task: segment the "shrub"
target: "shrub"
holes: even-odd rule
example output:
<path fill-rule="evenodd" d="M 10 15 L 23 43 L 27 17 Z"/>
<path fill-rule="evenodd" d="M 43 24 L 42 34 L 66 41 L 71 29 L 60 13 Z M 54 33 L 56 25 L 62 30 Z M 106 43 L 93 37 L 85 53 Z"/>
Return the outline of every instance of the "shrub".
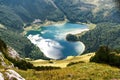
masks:
<path fill-rule="evenodd" d="M 84 61 L 81 61 L 77 62 L 72 62 L 67 65 L 67 67 L 73 65 L 81 63 L 86 63 Z"/>
<path fill-rule="evenodd" d="M 25 60 L 22 60 L 13 62 L 14 64 L 14 66 L 18 67 L 18 68 L 23 70 L 32 69 L 34 68 L 33 64 L 29 63 L 31 62 L 26 62 Z"/>
<path fill-rule="evenodd" d="M 108 57 L 109 58 L 110 49 L 106 46 L 101 46 L 95 54 L 96 55 L 89 60 L 92 61 L 100 63 L 102 62 L 103 63 L 108 63 L 109 61 Z"/>
<path fill-rule="evenodd" d="M 0 51 L 3 53 L 5 53 L 7 49 L 7 45 L 4 43 L 5 42 L 0 39 Z"/>
<path fill-rule="evenodd" d="M 105 63 L 110 65 L 120 67 L 120 54 L 113 50 L 112 50 L 106 46 L 101 46 L 95 54 L 95 56 L 91 57 L 90 61 L 93 62 L 101 63 Z"/>
<path fill-rule="evenodd" d="M 77 41 L 77 36 L 72 34 L 67 34 L 66 39 L 68 41 Z"/>
<path fill-rule="evenodd" d="M 37 66 L 39 67 L 34 67 L 35 70 L 39 71 L 48 70 L 61 69 L 60 67 L 56 67 L 48 66 Z"/>
<path fill-rule="evenodd" d="M 115 66 L 120 67 L 120 54 L 118 54 L 115 52 L 111 52 L 109 56 L 109 64 Z"/>

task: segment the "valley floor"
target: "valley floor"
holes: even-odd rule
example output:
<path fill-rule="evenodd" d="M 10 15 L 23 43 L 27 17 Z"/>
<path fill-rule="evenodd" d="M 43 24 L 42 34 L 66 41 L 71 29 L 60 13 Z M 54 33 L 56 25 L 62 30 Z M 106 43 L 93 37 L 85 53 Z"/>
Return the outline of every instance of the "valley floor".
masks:
<path fill-rule="evenodd" d="M 76 57 L 70 56 L 63 60 L 53 60 L 47 61 L 49 60 L 44 60 L 38 59 L 40 60 L 29 61 L 35 66 L 48 66 L 59 67 L 63 68 L 67 67 L 68 64 L 72 62 L 74 63 L 79 62 L 89 62 L 89 59 L 92 58 L 90 57 L 94 55 L 94 53 L 90 53 L 85 55 L 79 56 L 74 56 Z"/>

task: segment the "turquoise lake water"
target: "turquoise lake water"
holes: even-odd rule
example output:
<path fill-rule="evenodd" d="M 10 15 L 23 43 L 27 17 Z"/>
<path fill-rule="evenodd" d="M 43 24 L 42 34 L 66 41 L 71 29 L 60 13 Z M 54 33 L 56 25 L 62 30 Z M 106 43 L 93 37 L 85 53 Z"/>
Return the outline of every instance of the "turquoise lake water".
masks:
<path fill-rule="evenodd" d="M 47 26 L 43 26 L 38 29 L 39 30 L 33 30 L 28 32 L 27 35 L 28 39 L 34 44 L 37 45 L 44 54 L 46 56 L 49 58 L 54 59 L 63 59 L 67 57 L 68 56 L 77 56 L 84 52 L 85 48 L 85 46 L 82 42 L 78 41 L 80 42 L 70 42 L 65 40 L 67 39 L 65 39 L 67 34 L 71 34 L 82 33 L 80 32 L 88 30 L 88 27 L 85 25 L 70 23 L 65 23 L 63 24 L 56 24 Z"/>

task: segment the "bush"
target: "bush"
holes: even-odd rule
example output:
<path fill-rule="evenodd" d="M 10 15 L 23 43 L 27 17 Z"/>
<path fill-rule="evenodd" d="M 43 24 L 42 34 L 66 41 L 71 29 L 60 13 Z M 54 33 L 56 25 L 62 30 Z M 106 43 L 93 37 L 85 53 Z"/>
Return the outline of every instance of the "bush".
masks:
<path fill-rule="evenodd" d="M 68 41 L 77 41 L 77 36 L 72 34 L 67 34 L 66 39 Z"/>
<path fill-rule="evenodd" d="M 86 63 L 84 61 L 81 61 L 77 62 L 72 62 L 67 65 L 67 67 L 73 65 L 81 63 Z"/>
<path fill-rule="evenodd" d="M 0 51 L 3 53 L 5 53 L 7 49 L 7 45 L 4 43 L 5 42 L 0 39 Z"/>
<path fill-rule="evenodd" d="M 56 67 L 48 66 L 37 66 L 39 67 L 34 67 L 35 70 L 39 71 L 48 70 L 61 69 L 60 67 Z"/>
<path fill-rule="evenodd" d="M 113 50 L 112 50 L 106 46 L 101 46 L 95 54 L 95 56 L 91 57 L 90 61 L 93 62 L 101 63 L 105 63 L 110 65 L 120 67 L 120 54 Z"/>
<path fill-rule="evenodd" d="M 97 52 L 94 54 L 96 55 L 89 60 L 100 63 L 102 62 L 103 63 L 108 63 L 109 61 L 108 57 L 109 58 L 110 49 L 106 46 L 101 46 Z"/>
<path fill-rule="evenodd" d="M 115 66 L 120 67 L 120 54 L 116 54 L 115 52 L 111 52 L 109 56 L 109 64 Z"/>
<path fill-rule="evenodd" d="M 14 66 L 18 67 L 18 68 L 23 70 L 32 69 L 34 68 L 33 64 L 29 63 L 31 62 L 27 62 L 24 60 L 19 60 L 21 61 L 16 61 L 14 62 Z"/>

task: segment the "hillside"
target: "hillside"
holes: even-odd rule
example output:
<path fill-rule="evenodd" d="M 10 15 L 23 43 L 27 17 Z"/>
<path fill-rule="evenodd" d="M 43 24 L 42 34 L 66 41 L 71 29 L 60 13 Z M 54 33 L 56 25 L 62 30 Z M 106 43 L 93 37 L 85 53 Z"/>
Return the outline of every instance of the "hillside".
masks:
<path fill-rule="evenodd" d="M 43 24 L 48 21 L 58 22 L 61 21 L 65 21 L 63 20 L 67 19 L 67 21 L 74 23 L 78 22 L 87 23 L 91 23 L 98 24 L 102 22 L 118 23 L 120 22 L 119 17 L 120 12 L 118 8 L 116 6 L 114 1 L 112 0 L 108 0 L 104 1 L 100 0 L 68 0 L 45 0 L 18 0 L 0 0 L 0 25 L 2 25 L 2 27 L 0 27 L 0 38 L 4 40 L 7 44 L 15 49 L 21 56 L 25 57 L 29 57 L 33 59 L 37 59 L 45 57 L 44 56 L 40 50 L 35 45 L 31 44 L 29 40 L 26 38 L 27 37 L 20 34 L 23 32 L 24 32 L 24 27 L 26 27 L 36 22 L 37 19 L 40 24 Z M 86 41 L 83 41 L 88 48 L 89 44 L 87 46 Z M 82 41 L 84 38 L 83 36 L 83 39 L 81 37 L 80 40 Z M 90 51 L 96 51 L 94 50 L 96 49 L 92 50 Z M 4 25 L 4 30 L 3 28 Z M 112 43 L 111 45 L 113 45 Z M 26 47 L 27 45 L 27 49 Z M 91 47 L 93 47 L 92 45 Z"/>
<path fill-rule="evenodd" d="M 85 61 L 85 62 L 80 62 L 78 63 L 65 68 L 54 70 L 41 71 L 29 70 L 26 71 L 20 70 L 12 66 L 11 63 L 0 54 L 0 60 L 2 60 L 2 64 L 4 63 L 6 66 L 0 65 L 0 79 L 2 80 L 6 79 L 9 80 L 15 78 L 13 79 L 22 80 L 51 80 L 49 79 L 56 80 L 69 80 L 67 79 L 72 80 L 84 79 L 88 80 L 90 79 L 94 80 L 98 79 L 96 80 L 104 80 L 115 79 L 119 80 L 120 78 L 120 70 L 118 68 L 112 67 L 108 65 L 104 64 L 90 63 L 88 61 L 88 56 L 82 56 L 81 61 Z M 73 61 L 79 60 L 76 58 L 70 58 L 66 60 L 56 61 L 56 63 L 62 63 L 71 61 L 75 60 Z M 52 62 L 51 64 L 53 64 Z M 86 61 L 87 60 L 87 63 Z"/>
<path fill-rule="evenodd" d="M 120 60 L 120 1 L 118 0 L 0 0 L 0 80 L 120 80 L 120 64 L 119 66 Z M 29 39 L 27 39 L 26 35 L 21 34 L 33 29 L 31 28 L 35 29 L 42 25 L 47 25 L 52 22 L 53 23 L 65 22 L 87 24 L 93 24 L 97 27 L 86 32 L 80 33 L 82 34 L 73 35 L 72 36 L 73 41 L 82 41 L 85 44 L 86 48 L 85 52 L 80 56 L 70 56 L 65 59 L 61 60 L 51 60 L 45 57 L 45 56 L 37 46 L 31 43 Z M 103 46 L 102 50 L 97 51 L 100 45 L 104 45 L 108 46 L 114 50 L 108 50 L 104 47 Z M 91 29 L 95 26 L 91 25 Z M 98 53 L 97 55 L 93 53 Z M 92 58 L 93 62 L 89 62 L 92 60 Z M 93 63 L 95 62 L 99 62 L 97 63 Z M 94 59 L 93 57 L 95 55 Z M 30 28 L 28 27 L 31 26 Z M 118 66 L 116 67 L 113 66 Z"/>
<path fill-rule="evenodd" d="M 0 29 L 0 38 L 8 45 L 14 48 L 20 55 L 20 56 L 25 57 L 30 57 L 34 59 L 36 58 L 37 59 L 41 58 L 45 58 L 43 54 L 39 49 L 39 48 L 34 45 L 25 37 L 16 32 L 10 31 L 12 30 L 4 29 Z"/>
<path fill-rule="evenodd" d="M 15 63 L 11 63 L 10 59 L 5 57 L 6 47 L 5 43 L 1 40 L 0 41 L 0 73 L 0 79 L 3 80 L 15 80 L 13 79 L 20 80 L 51 80 L 49 79 L 56 80 L 76 80 L 80 79 L 79 80 L 83 79 L 87 80 L 91 79 L 92 80 L 104 80 L 117 79 L 119 80 L 120 78 L 120 69 L 116 68 L 117 67 L 112 67 L 108 65 L 104 64 L 100 64 L 91 62 L 89 62 L 90 58 L 95 54 L 93 53 L 92 53 L 80 56 L 74 57 L 68 57 L 67 59 L 61 60 L 53 60 L 49 61 L 41 60 L 30 61 L 36 66 L 49 66 L 44 70 L 40 69 L 40 71 L 32 69 L 25 70 L 21 70 L 16 67 L 12 64 L 16 64 Z M 54 66 L 61 67 L 62 69 L 59 68 L 59 69 L 48 70 L 49 67 L 53 65 Z M 9 53 L 12 52 L 13 55 L 15 56 L 14 50 L 10 48 Z M 26 64 L 21 64 L 24 65 L 23 67 L 25 67 L 25 65 Z M 36 65 L 36 61 L 37 63 L 39 65 Z M 62 65 L 66 65 L 65 67 Z M 19 66 L 21 66 L 20 64 Z M 58 65 L 59 64 L 61 65 Z"/>
<path fill-rule="evenodd" d="M 120 78 L 120 69 L 116 68 L 117 67 L 112 67 L 108 65 L 104 64 L 92 63 L 88 62 L 89 60 L 88 56 L 84 56 L 84 58 L 82 55 L 82 58 L 79 58 L 80 62 L 73 64 L 71 66 L 60 69 L 54 70 L 39 71 L 29 70 L 27 71 L 15 70 L 19 73 L 27 80 L 52 80 L 50 79 L 55 80 L 110 80 L 114 79 L 119 80 Z M 68 62 L 78 60 L 77 58 L 73 58 L 68 60 L 52 61 L 54 62 L 50 64 L 52 64 L 57 65 L 57 63 L 63 63 L 64 66 L 64 62 Z M 44 65 L 48 64 L 47 65 L 51 63 L 44 63 Z M 87 62 L 85 61 L 88 60 Z M 42 64 L 41 62 L 40 64 Z"/>
<path fill-rule="evenodd" d="M 31 0 L 18 0 L 20 1 L 16 0 L 0 0 L 0 7 L 3 8 L 5 7 L 7 9 L 2 9 L 1 12 L 2 12 L 1 15 L 2 15 L 0 20 L 3 21 L 5 21 L 0 23 L 7 25 L 6 22 L 5 24 L 6 20 L 2 20 L 2 19 L 4 16 L 10 20 L 7 21 L 11 22 L 8 24 L 17 23 L 13 25 L 17 26 L 15 25 L 17 25 L 22 28 L 24 26 L 20 26 L 23 25 L 25 23 L 31 23 L 36 19 L 40 19 L 41 21 L 45 21 L 46 19 L 56 21 L 64 20 L 64 15 L 56 6 L 52 0 L 33 0 L 35 1 Z M 8 15 L 12 14 L 13 14 L 12 18 L 8 16 Z M 9 13 L 7 12 L 9 9 Z M 19 23 L 14 22 L 16 21 Z M 9 24 L 8 27 L 10 27 Z M 16 20 L 17 19 L 19 20 Z M 20 23 L 21 22 L 23 23 Z"/>
<path fill-rule="evenodd" d="M 49 79 L 56 80 L 83 80 L 81 79 L 90 80 L 88 79 L 95 80 L 106 80 L 115 79 L 119 80 L 120 78 L 120 69 L 117 69 L 119 68 L 108 66 L 110 65 L 102 64 L 92 63 L 88 62 L 89 60 L 88 56 L 83 55 L 80 59 L 82 62 L 76 63 L 73 65 L 73 64 L 70 66 L 65 68 L 53 70 L 37 71 L 30 69 L 32 70 L 28 70 L 26 71 L 20 70 L 12 66 L 10 62 L 6 59 L 5 58 L 0 56 L 0 59 L 4 59 L 1 61 L 5 61 L 3 62 L 2 63 L 6 62 L 5 63 L 5 66 L 7 63 L 7 67 L 6 67 L 2 65 L 0 65 L 0 75 L 1 73 L 0 78 L 2 80 L 6 79 L 8 80 L 12 79 L 13 80 L 13 78 L 19 80 L 51 80 Z M 69 61 L 67 62 L 71 61 L 75 61 L 79 59 L 76 58 L 70 58 L 66 60 L 56 61 L 55 65 L 57 63 L 63 63 Z M 7 77 L 7 73 L 9 76 L 9 77 Z M 53 64 L 55 63 L 50 63 Z M 8 67 L 9 65 L 9 69 Z M 11 75 L 11 78 L 10 76 Z M 3 78 L 5 79 L 2 79 Z"/>
<path fill-rule="evenodd" d="M 14 70 L 15 68 L 12 63 L 5 58 L 4 57 L 2 53 L 0 51 L 0 80 L 14 80 L 12 79 L 21 80 L 26 80 L 20 75 L 18 74 L 20 73 L 18 73 Z"/>
<path fill-rule="evenodd" d="M 15 67 L 11 61 L 8 60 L 10 59 L 6 58 L 6 55 L 9 56 L 11 56 L 9 58 L 12 57 L 10 58 L 14 58 L 16 60 L 23 59 L 21 58 L 20 58 L 19 54 L 12 48 L 11 47 L 7 47 L 5 43 L 1 40 L 0 41 L 0 80 L 11 80 L 15 79 L 20 80 L 25 80 L 22 76 L 21 78 L 21 74 L 20 76 L 15 70 L 14 71 Z"/>
<path fill-rule="evenodd" d="M 15 78 L 13 79 L 22 80 L 51 80 L 49 79 L 56 80 L 83 80 L 81 79 L 90 80 L 88 79 L 95 80 L 106 80 L 115 79 L 119 80 L 120 78 L 120 69 L 114 67 L 108 66 L 110 65 L 102 64 L 92 63 L 88 62 L 89 60 L 88 56 L 84 55 L 83 54 L 82 58 L 78 58 L 84 62 L 80 62 L 65 68 L 54 70 L 37 71 L 33 70 L 28 70 L 26 71 L 20 70 L 12 66 L 11 63 L 0 54 L 0 59 L 3 59 L 1 63 L 5 63 L 6 67 L 2 65 L 0 65 L 0 79 L 3 80 L 5 79 L 9 80 Z M 66 60 L 56 61 L 55 65 L 57 63 L 62 63 L 71 61 L 75 61 L 79 59 L 77 58 L 74 58 L 70 57 Z M 55 63 L 50 63 L 53 64 Z"/>
<path fill-rule="evenodd" d="M 116 3 L 112 0 L 104 0 L 106 1 L 98 0 L 69 0 L 71 1 L 64 0 L 58 1 L 60 0 L 54 0 L 57 6 L 63 11 L 69 21 L 70 20 L 72 22 L 90 22 L 94 23 L 105 22 L 119 22 L 119 20 L 117 20 L 116 16 L 118 16 L 119 12 L 116 7 L 115 4 Z"/>
<path fill-rule="evenodd" d="M 39 19 L 42 22 L 46 21 L 44 20 L 55 21 L 63 21 L 66 17 L 69 21 L 74 22 L 89 22 L 96 23 L 109 21 L 114 22 L 120 22 L 117 17 L 119 17 L 119 13 L 120 13 L 117 8 L 116 9 L 115 2 L 112 0 L 108 0 L 104 1 L 100 0 L 69 0 L 71 1 L 64 0 L 58 1 L 60 0 L 33 0 L 19 0 L 21 1 L 15 0 L 0 0 L 0 12 L 1 10 L 0 16 L 1 14 L 0 19 L 1 24 L 6 25 L 4 26 L 10 27 L 17 30 L 17 29 L 21 29 L 22 30 L 23 25 L 28 23 L 32 23 L 35 19 Z"/>
<path fill-rule="evenodd" d="M 88 32 L 84 35 L 80 36 L 78 40 L 82 41 L 86 46 L 86 50 L 85 53 L 88 52 L 94 52 L 100 47 L 98 46 L 104 45 L 108 46 L 113 49 L 118 49 L 119 51 L 120 47 L 119 45 L 120 45 L 119 41 L 120 43 L 120 25 L 116 23 L 104 23 L 106 22 L 97 24 L 96 28 Z"/>

